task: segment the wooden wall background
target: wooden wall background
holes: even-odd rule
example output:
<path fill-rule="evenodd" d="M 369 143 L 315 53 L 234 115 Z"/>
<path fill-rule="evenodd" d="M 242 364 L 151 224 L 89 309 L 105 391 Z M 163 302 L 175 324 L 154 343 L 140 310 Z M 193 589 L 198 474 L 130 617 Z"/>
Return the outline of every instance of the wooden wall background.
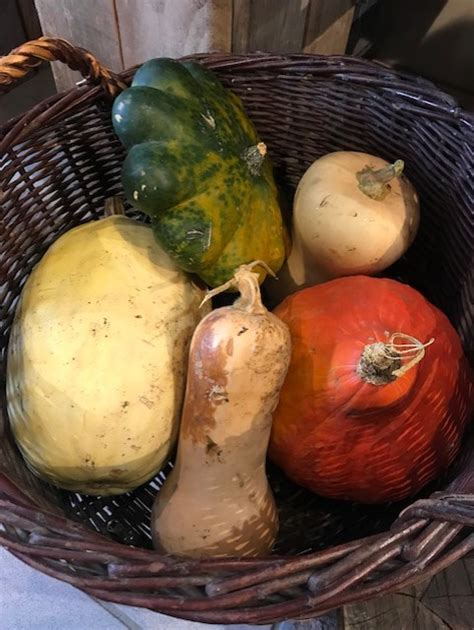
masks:
<path fill-rule="evenodd" d="M 355 0 L 60 0 L 34 0 L 44 34 L 60 36 L 88 49 L 113 70 L 119 71 L 155 56 L 178 57 L 189 53 L 214 51 L 237 52 L 258 51 L 344 53 L 353 17 Z M 80 77 L 57 63 L 53 70 L 58 89 L 70 88 Z"/>

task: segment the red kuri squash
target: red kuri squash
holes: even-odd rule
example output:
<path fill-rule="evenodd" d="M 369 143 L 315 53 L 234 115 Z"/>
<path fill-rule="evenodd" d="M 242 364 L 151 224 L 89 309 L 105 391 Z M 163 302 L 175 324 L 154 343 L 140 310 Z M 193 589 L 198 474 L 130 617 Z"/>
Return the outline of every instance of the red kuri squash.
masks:
<path fill-rule="evenodd" d="M 297 483 L 323 496 L 372 503 L 400 500 L 417 492 L 451 463 L 459 450 L 463 432 L 473 410 L 473 378 L 456 332 L 445 315 L 411 287 L 393 280 L 353 275 L 308 288 L 289 297 L 274 311 L 290 328 L 293 347 L 290 366 L 275 414 L 269 453 L 272 460 Z"/>

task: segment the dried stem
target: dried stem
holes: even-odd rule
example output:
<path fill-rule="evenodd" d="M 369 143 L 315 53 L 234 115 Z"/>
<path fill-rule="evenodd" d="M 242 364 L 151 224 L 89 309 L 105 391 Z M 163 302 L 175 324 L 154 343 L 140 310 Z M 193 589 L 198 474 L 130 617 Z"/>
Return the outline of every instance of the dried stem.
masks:
<path fill-rule="evenodd" d="M 201 303 L 201 307 L 211 298 L 232 288 L 237 288 L 241 295 L 234 303 L 233 307 L 252 312 L 265 312 L 266 310 L 262 303 L 261 298 L 259 284 L 259 273 L 254 271 L 255 267 L 260 266 L 264 268 L 266 272 L 275 277 L 273 270 L 263 261 L 258 260 L 248 264 L 241 265 L 236 271 L 231 279 L 222 285 L 211 290 L 209 290 Z"/>
<path fill-rule="evenodd" d="M 424 358 L 426 348 L 434 342 L 434 337 L 424 344 L 416 338 L 401 332 L 394 332 L 386 342 L 376 342 L 365 346 L 357 369 L 358 375 L 365 381 L 374 385 L 384 385 L 404 375 Z M 396 343 L 397 339 L 406 340 L 405 342 Z M 408 363 L 402 364 L 402 359 L 408 359 Z"/>
<path fill-rule="evenodd" d="M 366 195 L 372 199 L 379 201 L 383 200 L 391 191 L 389 183 L 392 179 L 401 175 L 404 168 L 404 161 L 398 160 L 376 171 L 373 167 L 367 166 L 356 174 L 357 180 L 359 185 L 359 189 Z"/>

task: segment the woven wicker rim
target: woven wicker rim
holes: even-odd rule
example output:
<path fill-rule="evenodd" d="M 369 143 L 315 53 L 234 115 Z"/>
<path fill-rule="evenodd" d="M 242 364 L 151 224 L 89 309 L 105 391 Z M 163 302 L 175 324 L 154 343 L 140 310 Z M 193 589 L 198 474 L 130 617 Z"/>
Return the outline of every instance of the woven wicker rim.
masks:
<path fill-rule="evenodd" d="M 437 573 L 474 549 L 474 480 L 474 444 L 472 438 L 470 451 L 460 464 L 459 475 L 446 491 L 416 502 L 402 512 L 389 531 L 320 552 L 294 557 L 270 557 L 254 560 L 237 559 L 185 560 L 118 544 L 52 511 L 42 508 L 10 480 L 0 465 L 0 543 L 32 567 L 76 586 L 96 597 L 115 602 L 149 608 L 183 618 L 212 623 L 266 623 L 321 614 L 336 607 L 408 586 Z M 98 98 L 101 92 L 112 97 L 126 86 L 133 74 L 133 68 L 117 76 L 103 66 L 88 52 L 60 39 L 44 37 L 19 47 L 0 60 L 0 89 L 8 91 L 32 69 L 44 61 L 60 60 L 79 72 L 88 80 L 84 84 L 44 101 L 22 116 L 6 124 L 0 132 L 0 155 L 23 140 L 37 128 L 65 117 L 71 109 Z M 373 85 L 384 80 L 383 76 L 396 77 L 401 87 L 410 88 L 432 105 L 431 116 L 444 119 L 460 119 L 474 131 L 474 117 L 460 109 L 452 98 L 436 89 L 431 83 L 393 71 L 381 65 L 351 58 L 348 65 L 341 56 L 341 78 Z M 274 70 L 291 66 L 309 76 L 316 66 L 324 64 L 324 58 L 310 55 L 283 56 L 254 54 L 242 56 L 222 55 L 194 55 L 213 69 L 230 65 L 251 66 L 265 59 L 265 66 Z M 286 601 L 272 604 L 272 594 L 285 593 Z"/>

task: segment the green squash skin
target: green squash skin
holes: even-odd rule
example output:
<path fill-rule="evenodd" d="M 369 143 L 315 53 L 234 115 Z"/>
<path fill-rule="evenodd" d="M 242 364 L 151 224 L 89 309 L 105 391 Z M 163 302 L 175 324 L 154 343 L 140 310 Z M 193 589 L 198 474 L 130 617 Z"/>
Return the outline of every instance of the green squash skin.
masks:
<path fill-rule="evenodd" d="M 125 193 L 131 204 L 151 217 L 155 235 L 161 245 L 182 269 L 197 274 L 209 285 L 217 286 L 228 281 L 238 266 L 256 260 L 263 260 L 276 273 L 284 262 L 286 238 L 270 161 L 266 155 L 255 169 L 251 167 L 246 151 L 260 142 L 257 133 L 245 113 L 240 99 L 224 88 L 214 74 L 195 62 L 180 62 L 170 59 L 162 58 L 148 61 L 137 71 L 131 87 L 120 94 L 113 104 L 112 119 L 115 131 L 128 152 L 122 168 L 122 180 Z M 262 281 L 265 273 L 259 268 Z"/>

